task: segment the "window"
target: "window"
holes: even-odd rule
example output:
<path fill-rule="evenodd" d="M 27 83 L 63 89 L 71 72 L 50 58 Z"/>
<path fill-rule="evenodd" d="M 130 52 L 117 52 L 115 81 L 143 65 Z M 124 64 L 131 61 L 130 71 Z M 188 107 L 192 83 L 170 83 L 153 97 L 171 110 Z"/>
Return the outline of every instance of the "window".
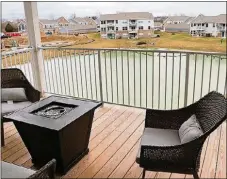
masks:
<path fill-rule="evenodd" d="M 123 27 L 122 30 L 127 30 L 127 27 Z"/>
<path fill-rule="evenodd" d="M 139 29 L 142 30 L 143 30 L 143 26 L 139 26 Z"/>
<path fill-rule="evenodd" d="M 116 20 L 115 23 L 118 24 L 118 20 Z"/>
<path fill-rule="evenodd" d="M 135 27 L 131 27 L 131 30 L 135 30 Z"/>
<path fill-rule="evenodd" d="M 138 23 L 143 23 L 143 21 L 138 21 Z"/>
<path fill-rule="evenodd" d="M 193 27 L 193 24 L 191 24 L 191 27 Z"/>
<path fill-rule="evenodd" d="M 125 24 L 129 23 L 126 21 L 121 22 L 124 24 Z"/>
<path fill-rule="evenodd" d="M 106 21 L 101 21 L 101 24 L 106 24 Z"/>
<path fill-rule="evenodd" d="M 149 25 L 148 27 L 149 31 L 151 28 Z"/>
<path fill-rule="evenodd" d="M 106 31 L 106 28 L 101 28 L 101 31 Z"/>
<path fill-rule="evenodd" d="M 201 25 L 204 26 L 204 24 Z"/>
<path fill-rule="evenodd" d="M 118 31 L 118 27 L 116 27 L 116 31 Z"/>
<path fill-rule="evenodd" d="M 208 27 L 208 23 L 207 22 L 206 27 Z"/>
<path fill-rule="evenodd" d="M 215 23 L 213 23 L 213 27 L 215 27 Z"/>

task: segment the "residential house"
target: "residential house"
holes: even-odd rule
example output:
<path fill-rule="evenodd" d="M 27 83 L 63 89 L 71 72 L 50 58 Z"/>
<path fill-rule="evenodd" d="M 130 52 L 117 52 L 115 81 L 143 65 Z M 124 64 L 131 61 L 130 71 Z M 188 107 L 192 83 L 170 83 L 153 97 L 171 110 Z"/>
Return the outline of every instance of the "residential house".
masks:
<path fill-rule="evenodd" d="M 59 32 L 62 33 L 73 34 L 78 33 L 82 33 L 97 32 L 97 27 L 96 23 L 92 18 L 86 17 L 73 17 L 73 18 L 68 20 L 69 22 L 69 23 L 68 27 L 63 27 L 59 29 Z"/>
<path fill-rule="evenodd" d="M 56 20 L 60 28 L 61 27 L 65 27 L 69 26 L 69 22 L 70 23 L 66 18 L 62 16 L 63 17 L 60 17 Z"/>
<path fill-rule="evenodd" d="M 111 39 L 120 38 L 134 38 L 149 37 L 153 35 L 154 27 L 154 18 L 152 14 L 148 12 L 119 12 L 121 13 L 111 14 L 106 14 L 100 15 L 100 29 L 101 29 L 100 33 L 102 38 L 107 38 Z"/>
<path fill-rule="evenodd" d="M 23 20 L 19 20 L 18 23 L 18 32 L 25 32 L 27 29 L 26 20 L 22 19 Z"/>
<path fill-rule="evenodd" d="M 187 34 L 190 30 L 190 24 L 189 26 L 190 22 L 194 19 L 194 17 L 184 16 L 170 16 L 163 22 L 164 24 L 164 31 L 169 32 L 187 32 Z"/>
<path fill-rule="evenodd" d="M 217 16 L 205 16 L 201 14 L 200 14 L 191 22 L 190 27 L 190 34 L 193 36 L 210 36 L 226 38 L 226 32 L 227 28 L 226 19 L 226 14 L 221 14 Z"/>
<path fill-rule="evenodd" d="M 53 33 L 57 33 L 59 28 L 59 25 L 57 20 L 41 19 L 40 20 L 40 24 L 41 24 L 40 28 L 41 32 L 48 33 L 46 32 Z"/>
<path fill-rule="evenodd" d="M 186 23 L 190 23 L 190 20 L 194 17 L 184 16 L 169 16 L 166 20 L 165 19 L 163 23 L 166 24 L 175 24 Z"/>
<path fill-rule="evenodd" d="M 81 34 L 93 32 L 97 32 L 97 30 L 96 26 L 92 25 L 85 25 L 79 24 L 75 24 L 72 26 L 59 28 L 59 33 L 64 34 Z"/>

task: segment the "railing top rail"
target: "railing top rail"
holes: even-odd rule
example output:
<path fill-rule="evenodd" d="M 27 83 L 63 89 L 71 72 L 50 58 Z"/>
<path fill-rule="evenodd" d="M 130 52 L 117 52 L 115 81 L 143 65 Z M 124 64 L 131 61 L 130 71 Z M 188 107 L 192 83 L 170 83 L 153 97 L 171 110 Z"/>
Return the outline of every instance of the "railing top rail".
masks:
<path fill-rule="evenodd" d="M 4 52 L 1 52 L 2 57 L 3 56 L 10 55 L 17 53 L 26 52 L 31 51 L 34 49 L 31 47 L 27 47 L 29 48 L 18 49 Z"/>
<path fill-rule="evenodd" d="M 128 51 L 133 51 L 148 52 L 152 52 L 169 53 L 181 53 L 196 54 L 213 55 L 221 55 L 226 56 L 227 54 L 223 52 L 210 52 L 198 51 L 182 50 L 166 50 L 158 49 L 160 50 L 154 49 L 135 49 L 119 48 L 79 48 L 67 47 L 69 48 L 61 47 L 39 47 L 39 49 L 43 49 L 46 50 L 50 49 L 67 50 L 93 50 L 91 51 L 98 50 L 107 50 Z"/>

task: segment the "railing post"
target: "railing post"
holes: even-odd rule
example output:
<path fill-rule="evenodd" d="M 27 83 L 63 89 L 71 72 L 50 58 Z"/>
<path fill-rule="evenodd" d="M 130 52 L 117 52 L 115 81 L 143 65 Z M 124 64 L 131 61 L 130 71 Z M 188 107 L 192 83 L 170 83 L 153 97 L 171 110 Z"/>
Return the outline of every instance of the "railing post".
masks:
<path fill-rule="evenodd" d="M 24 8 L 27 25 L 28 36 L 29 38 L 29 43 L 33 48 L 31 62 L 33 75 L 35 87 L 42 92 L 44 91 L 45 86 L 44 79 L 44 75 L 43 77 L 44 72 L 42 54 L 41 50 L 38 49 L 39 46 L 41 46 L 41 40 L 40 33 L 39 22 L 37 6 L 37 2 L 33 2 L 27 1 L 28 2 L 24 2 Z"/>
<path fill-rule="evenodd" d="M 98 50 L 98 66 L 99 70 L 98 68 L 99 72 L 99 77 L 100 91 L 100 97 L 102 104 L 103 107 L 103 94 L 102 81 L 102 77 L 101 68 L 102 70 L 101 65 L 101 57 L 100 50 Z"/>
<path fill-rule="evenodd" d="M 184 102 L 184 106 L 187 106 L 188 92 L 188 88 L 189 74 L 189 57 L 190 57 L 189 53 L 186 53 L 186 64 L 185 79 L 185 91 Z"/>

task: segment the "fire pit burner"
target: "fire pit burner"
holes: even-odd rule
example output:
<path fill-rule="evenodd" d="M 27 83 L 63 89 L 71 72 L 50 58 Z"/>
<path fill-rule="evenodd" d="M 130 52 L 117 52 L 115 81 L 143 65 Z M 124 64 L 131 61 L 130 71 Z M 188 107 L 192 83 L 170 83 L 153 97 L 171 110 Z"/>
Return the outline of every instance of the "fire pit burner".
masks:
<path fill-rule="evenodd" d="M 60 117 L 66 113 L 70 111 L 76 107 L 78 106 L 75 105 L 65 104 L 57 102 L 52 102 L 36 110 L 31 112 L 31 113 L 39 116 L 43 116 L 49 118 L 56 119 Z"/>

